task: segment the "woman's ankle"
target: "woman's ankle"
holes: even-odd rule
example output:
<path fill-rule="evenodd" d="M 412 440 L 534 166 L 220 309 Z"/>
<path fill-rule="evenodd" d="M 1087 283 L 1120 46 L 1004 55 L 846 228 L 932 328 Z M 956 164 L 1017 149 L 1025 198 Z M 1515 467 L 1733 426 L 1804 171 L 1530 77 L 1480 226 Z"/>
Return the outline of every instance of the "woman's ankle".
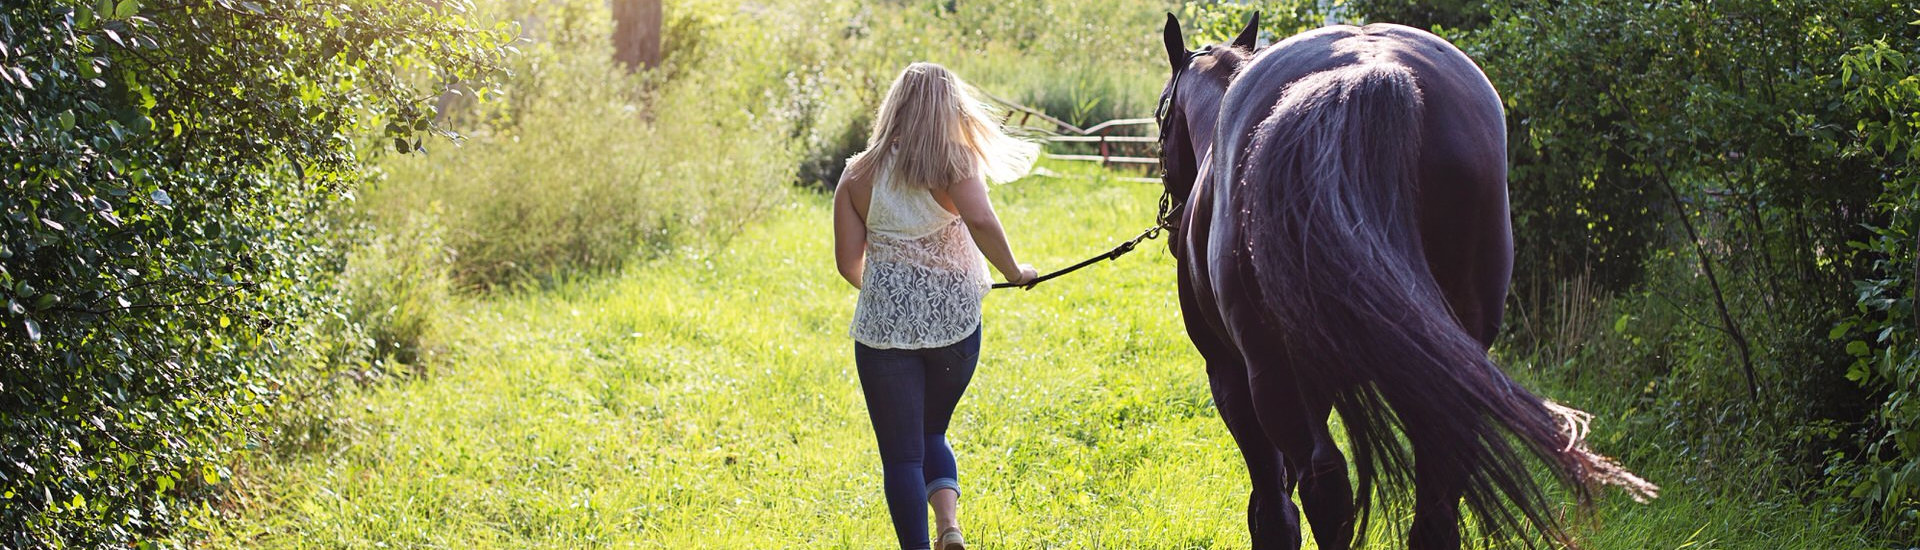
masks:
<path fill-rule="evenodd" d="M 928 501 L 934 512 L 935 533 L 938 534 L 959 529 L 957 503 L 959 492 L 956 487 L 939 487 L 930 492 Z"/>

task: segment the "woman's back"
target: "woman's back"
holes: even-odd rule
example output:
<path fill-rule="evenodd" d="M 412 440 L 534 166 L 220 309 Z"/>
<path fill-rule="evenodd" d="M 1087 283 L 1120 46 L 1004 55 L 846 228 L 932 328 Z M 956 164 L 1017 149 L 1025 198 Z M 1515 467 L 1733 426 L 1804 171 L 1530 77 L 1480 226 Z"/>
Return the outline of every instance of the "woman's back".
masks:
<path fill-rule="evenodd" d="M 883 235 L 896 238 L 910 239 L 927 235 L 950 224 L 960 217 L 943 207 L 929 191 L 897 185 L 893 180 L 890 165 L 887 170 L 880 172 L 872 183 L 866 221 L 869 235 Z"/>
<path fill-rule="evenodd" d="M 898 184 L 889 166 L 875 174 L 866 215 L 868 239 L 865 270 L 851 331 L 856 341 L 878 349 L 940 347 L 968 337 L 979 326 L 981 300 L 992 283 L 983 258 L 959 216 L 945 209 L 928 190 Z"/>

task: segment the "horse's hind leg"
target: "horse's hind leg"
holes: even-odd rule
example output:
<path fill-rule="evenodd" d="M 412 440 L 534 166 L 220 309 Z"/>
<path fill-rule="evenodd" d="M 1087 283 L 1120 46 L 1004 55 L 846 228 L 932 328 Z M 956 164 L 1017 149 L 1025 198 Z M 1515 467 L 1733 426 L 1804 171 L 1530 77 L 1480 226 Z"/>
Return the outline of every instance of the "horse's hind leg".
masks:
<path fill-rule="evenodd" d="M 1248 385 L 1244 364 L 1236 357 L 1230 360 L 1208 362 L 1209 378 L 1217 408 L 1239 447 L 1248 468 L 1252 485 L 1247 512 L 1248 525 L 1254 550 L 1297 549 L 1301 544 L 1299 511 L 1291 500 L 1292 479 L 1280 448 L 1271 441 L 1256 412 Z"/>
<path fill-rule="evenodd" d="M 1281 550 L 1298 548 L 1300 544 L 1299 512 L 1292 501 L 1288 474 L 1280 451 L 1263 430 L 1251 397 L 1246 367 L 1238 350 L 1231 346 L 1207 319 L 1216 319 L 1212 310 L 1203 308 L 1190 279 L 1191 274 L 1183 269 L 1177 276 L 1183 316 L 1190 338 L 1206 361 L 1210 388 L 1218 411 L 1240 450 L 1248 469 L 1252 487 L 1248 500 L 1247 521 L 1253 550 Z"/>
<path fill-rule="evenodd" d="M 1286 462 L 1289 484 L 1299 484 L 1301 504 L 1314 534 L 1317 547 L 1323 550 L 1345 550 L 1351 546 L 1354 520 L 1352 490 L 1348 482 L 1345 458 L 1336 445 L 1327 426 L 1331 405 L 1326 398 L 1310 398 L 1299 390 L 1293 371 L 1280 363 L 1268 360 L 1249 366 L 1252 396 L 1258 407 L 1261 425 L 1269 438 L 1277 442 Z M 1256 350 L 1257 356 L 1275 357 L 1265 350 Z"/>
<path fill-rule="evenodd" d="M 1463 494 L 1468 473 L 1459 465 L 1434 452 L 1434 447 L 1445 444 L 1411 437 L 1414 450 L 1414 471 L 1415 495 L 1414 518 L 1408 537 L 1410 550 L 1458 550 L 1461 546 L 1459 505 Z"/>
<path fill-rule="evenodd" d="M 1311 449 L 1304 460 L 1290 461 L 1290 467 L 1299 481 L 1300 499 L 1318 547 L 1322 550 L 1345 550 L 1351 546 L 1354 526 L 1353 496 L 1345 457 L 1335 443 L 1327 423 L 1331 409 L 1331 403 L 1309 399 L 1305 427 L 1312 438 L 1307 447 Z"/>

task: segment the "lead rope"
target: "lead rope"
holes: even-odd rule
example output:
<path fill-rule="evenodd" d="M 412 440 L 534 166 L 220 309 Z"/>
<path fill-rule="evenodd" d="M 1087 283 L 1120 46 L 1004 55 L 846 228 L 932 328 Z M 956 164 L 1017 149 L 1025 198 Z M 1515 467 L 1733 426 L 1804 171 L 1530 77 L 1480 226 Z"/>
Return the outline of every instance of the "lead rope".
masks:
<path fill-rule="evenodd" d="M 1007 282 L 993 284 L 991 288 L 1019 288 L 1029 290 L 1040 283 L 1102 261 L 1116 259 L 1134 250 L 1138 244 L 1146 240 L 1156 239 L 1165 231 L 1171 228 L 1173 214 L 1181 206 L 1173 201 L 1171 193 L 1162 193 L 1159 203 L 1158 223 L 1133 238 L 1123 242 L 1107 252 L 1091 257 L 1073 265 L 1035 278 L 1023 284 Z"/>
<path fill-rule="evenodd" d="M 1157 223 L 1131 239 L 1102 254 L 1094 256 L 1066 268 L 1039 276 L 1023 284 L 1007 282 L 993 284 L 992 288 L 1019 288 L 1029 290 L 1040 283 L 1085 267 L 1103 260 L 1112 260 L 1131 252 L 1142 241 L 1158 238 L 1162 232 L 1170 229 L 1176 213 L 1183 205 L 1177 202 L 1169 187 L 1165 187 L 1169 191 L 1164 191 L 1158 202 Z M 1163 127 L 1181 76 L 1176 73 L 1172 80 L 1174 88 L 1162 101 L 1154 114 L 1156 121 L 1161 122 Z M 1194 55 L 1211 53 L 1211 46 L 1189 56 L 1189 63 Z M 1161 165 L 1163 180 L 1167 177 L 1164 160 Z M 1160 133 L 1160 146 L 1164 148 L 1165 133 Z"/>

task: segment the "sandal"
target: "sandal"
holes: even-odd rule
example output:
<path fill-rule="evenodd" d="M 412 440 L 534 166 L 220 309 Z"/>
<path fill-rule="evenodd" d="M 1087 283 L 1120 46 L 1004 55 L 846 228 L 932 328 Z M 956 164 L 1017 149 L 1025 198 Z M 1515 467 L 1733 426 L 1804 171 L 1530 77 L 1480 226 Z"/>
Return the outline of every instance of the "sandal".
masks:
<path fill-rule="evenodd" d="M 934 550 L 965 550 L 966 544 L 958 528 L 951 528 L 941 532 L 934 546 Z"/>

